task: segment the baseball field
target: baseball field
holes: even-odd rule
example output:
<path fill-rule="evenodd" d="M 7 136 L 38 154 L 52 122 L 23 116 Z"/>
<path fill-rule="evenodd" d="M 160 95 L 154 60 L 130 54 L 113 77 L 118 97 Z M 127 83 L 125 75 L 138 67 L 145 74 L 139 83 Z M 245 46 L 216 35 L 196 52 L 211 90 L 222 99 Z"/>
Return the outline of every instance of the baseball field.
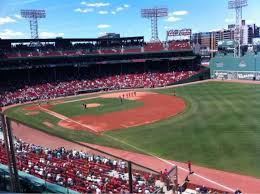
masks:
<path fill-rule="evenodd" d="M 197 165 L 251 176 L 260 177 L 260 99 L 260 85 L 217 82 L 209 82 L 192 85 L 188 85 L 175 88 L 148 90 L 142 90 L 93 94 L 59 99 L 46 102 L 27 104 L 11 108 L 6 111 L 9 117 L 50 134 L 69 140 L 91 143 L 138 152 L 151 153 L 163 158 L 184 162 L 190 160 Z"/>

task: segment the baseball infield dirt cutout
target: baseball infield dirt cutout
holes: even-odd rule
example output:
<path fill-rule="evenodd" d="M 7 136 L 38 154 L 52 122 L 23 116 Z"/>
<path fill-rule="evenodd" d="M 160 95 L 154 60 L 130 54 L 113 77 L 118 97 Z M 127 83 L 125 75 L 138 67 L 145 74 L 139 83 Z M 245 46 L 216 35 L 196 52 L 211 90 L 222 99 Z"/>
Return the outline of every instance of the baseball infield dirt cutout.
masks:
<path fill-rule="evenodd" d="M 135 96 L 134 94 L 129 95 L 129 93 L 125 92 L 115 93 L 107 94 L 99 96 L 101 98 L 118 98 L 123 96 L 128 100 L 138 100 L 143 102 L 143 106 L 138 107 L 126 110 L 118 111 L 119 112 L 106 113 L 102 115 L 90 115 L 76 116 L 69 119 L 63 119 L 57 124 L 62 127 L 74 130 L 85 130 L 92 131 L 100 133 L 106 131 L 119 129 L 133 127 L 148 124 L 177 115 L 178 113 L 183 112 L 185 108 L 185 104 L 184 100 L 178 97 L 172 96 L 149 92 L 136 92 Z"/>
<path fill-rule="evenodd" d="M 100 107 L 102 105 L 98 103 L 90 103 L 92 104 L 87 104 L 87 108 L 93 108 Z"/>
<path fill-rule="evenodd" d="M 39 105 L 38 103 L 37 105 L 35 104 L 33 105 L 27 106 L 23 108 L 25 111 L 39 111 L 40 110 Z M 41 104 L 40 106 L 45 108 L 48 109 L 52 107 L 52 105 L 48 104 Z"/>

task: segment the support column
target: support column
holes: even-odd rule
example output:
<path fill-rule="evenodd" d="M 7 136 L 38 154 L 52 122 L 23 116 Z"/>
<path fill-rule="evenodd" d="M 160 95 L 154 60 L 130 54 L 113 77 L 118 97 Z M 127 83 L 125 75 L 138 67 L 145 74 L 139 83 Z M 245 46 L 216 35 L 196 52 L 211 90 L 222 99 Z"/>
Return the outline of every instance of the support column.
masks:
<path fill-rule="evenodd" d="M 133 193 L 133 187 L 132 172 L 132 165 L 131 161 L 128 161 L 128 168 L 129 182 L 129 192 L 132 193 Z"/>
<path fill-rule="evenodd" d="M 0 113 L 1 121 L 2 119 L 3 128 L 3 132 L 5 144 L 6 152 L 7 152 L 7 156 L 9 171 L 11 187 L 11 192 L 18 193 L 20 192 L 20 187 L 18 173 L 16 163 L 15 152 L 13 142 L 13 137 L 10 125 L 11 125 L 10 122 L 9 118 L 5 117 L 2 113 Z"/>

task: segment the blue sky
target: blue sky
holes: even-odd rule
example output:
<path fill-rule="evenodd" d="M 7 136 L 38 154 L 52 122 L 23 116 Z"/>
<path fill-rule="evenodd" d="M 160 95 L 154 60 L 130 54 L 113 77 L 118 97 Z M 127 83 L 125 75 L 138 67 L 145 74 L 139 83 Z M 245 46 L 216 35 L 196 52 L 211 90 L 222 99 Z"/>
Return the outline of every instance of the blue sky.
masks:
<path fill-rule="evenodd" d="M 169 17 L 159 20 L 159 35 L 161 40 L 165 40 L 167 29 L 191 28 L 195 32 L 199 32 L 222 28 L 233 22 L 235 16 L 234 11 L 227 9 L 227 0 L 135 0 L 1 0 L 0 13 L 0 38 L 30 38 L 29 23 L 26 19 L 20 18 L 20 9 L 45 9 L 47 14 L 47 18 L 39 21 L 39 27 L 40 37 L 45 38 L 60 36 L 67 37 L 97 37 L 106 32 L 114 32 L 119 33 L 123 36 L 144 36 L 146 40 L 150 40 L 150 21 L 140 17 L 140 9 L 154 7 L 167 7 L 169 10 Z M 259 12 L 260 4 L 260 0 L 249 0 L 249 6 L 244 9 L 243 18 L 246 19 L 251 23 L 255 23 L 260 25 L 260 16 Z"/>

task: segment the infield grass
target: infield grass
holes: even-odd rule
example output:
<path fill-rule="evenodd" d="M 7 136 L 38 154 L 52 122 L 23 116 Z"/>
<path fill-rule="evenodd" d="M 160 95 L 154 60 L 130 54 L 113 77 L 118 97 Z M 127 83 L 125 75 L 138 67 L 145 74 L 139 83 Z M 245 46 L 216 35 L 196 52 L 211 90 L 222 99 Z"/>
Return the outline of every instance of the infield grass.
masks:
<path fill-rule="evenodd" d="M 260 85 L 239 84 L 233 83 L 210 82 L 201 84 L 185 86 L 176 88 L 176 93 L 186 101 L 187 106 L 184 112 L 174 117 L 153 124 L 114 131 L 104 133 L 132 145 L 164 158 L 184 162 L 190 160 L 197 165 L 259 177 L 260 177 L 260 167 L 259 163 L 260 159 Z M 14 108 L 7 111 L 10 116 L 28 123 L 49 133 L 65 138 L 119 148 L 133 151 L 134 149 L 126 145 L 117 142 L 110 139 L 105 136 L 96 136 L 87 132 L 77 132 L 58 127 L 51 129 L 45 126 L 40 125 L 41 121 L 47 118 L 55 125 L 58 121 L 52 118 L 48 115 L 41 115 L 47 113 L 41 113 L 39 119 L 34 116 L 27 116 L 21 113 L 18 106 Z M 156 92 L 168 95 L 173 95 L 173 89 L 161 89 Z"/>
<path fill-rule="evenodd" d="M 130 100 L 124 99 L 121 104 L 121 101 L 117 98 L 95 98 L 93 99 L 83 100 L 66 103 L 57 104 L 49 109 L 53 111 L 59 113 L 68 117 L 71 117 L 83 115 L 99 115 L 107 113 L 115 112 L 132 108 L 135 108 L 143 105 L 143 103 L 139 101 Z M 98 107 L 84 109 L 83 104 L 93 104 L 91 103 L 96 103 L 101 105 Z"/>

